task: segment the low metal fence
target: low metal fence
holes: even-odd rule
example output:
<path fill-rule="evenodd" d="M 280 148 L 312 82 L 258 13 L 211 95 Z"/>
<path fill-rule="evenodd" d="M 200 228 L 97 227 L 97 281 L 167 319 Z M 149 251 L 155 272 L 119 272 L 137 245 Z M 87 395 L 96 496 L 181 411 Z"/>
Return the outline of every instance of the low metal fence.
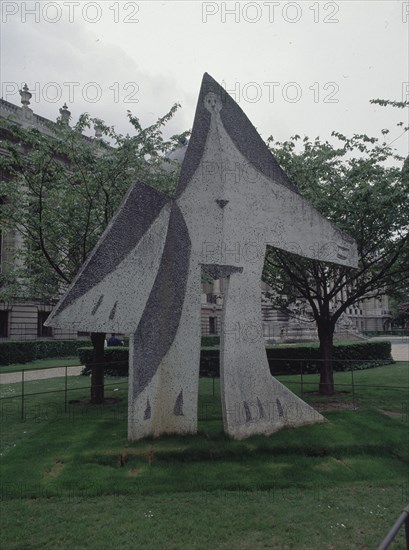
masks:
<path fill-rule="evenodd" d="M 403 525 L 405 525 L 405 530 L 406 548 L 409 549 L 409 504 L 402 512 L 402 513 L 397 520 L 381 544 L 378 548 L 378 550 L 387 550 L 397 535 Z"/>
<path fill-rule="evenodd" d="M 0 394 L 2 386 L 6 384 L 20 384 L 20 393 L 12 395 L 0 395 L 0 404 L 5 401 L 16 400 L 20 400 L 21 419 L 24 420 L 26 416 L 26 404 L 29 398 L 36 396 L 53 394 L 62 395 L 62 399 L 64 412 L 67 412 L 69 403 L 69 391 L 90 391 L 90 385 L 85 385 L 86 378 L 84 376 L 84 385 L 79 386 L 77 385 L 70 389 L 68 380 L 73 376 L 72 372 L 75 368 L 75 374 L 80 375 L 76 371 L 83 366 L 70 366 L 66 365 L 64 366 L 52 366 L 39 369 L 30 369 L 8 370 L 5 368 L 0 369 Z M 63 388 L 41 391 L 30 391 L 26 386 L 32 382 L 43 380 L 48 380 L 52 378 L 64 378 Z M 114 382 L 104 380 L 103 388 L 109 388 L 112 386 L 127 386 L 128 380 L 117 380 Z M 41 377 L 31 377 L 29 373 L 41 373 Z M 58 371 L 51 376 L 47 376 L 47 372 Z"/>
<path fill-rule="evenodd" d="M 399 414 L 405 418 L 409 417 L 409 407 L 407 397 L 409 393 L 409 386 L 405 386 L 393 384 L 393 377 L 391 377 L 391 384 L 386 385 L 361 383 L 357 378 L 357 373 L 365 372 L 369 369 L 358 368 L 349 361 L 343 361 L 351 364 L 347 370 L 334 372 L 336 395 L 323 396 L 316 390 L 318 386 L 317 374 L 306 373 L 304 366 L 305 361 L 300 361 L 300 368 L 298 373 L 277 375 L 278 379 L 289 386 L 293 391 L 298 388 L 300 396 L 307 401 L 314 401 L 313 407 L 319 410 L 321 405 L 325 407 L 330 401 L 333 405 L 339 402 L 345 404 L 350 404 L 350 409 L 354 410 L 358 408 L 362 390 L 387 391 L 390 395 L 390 400 L 396 409 L 396 399 L 403 397 Z M 61 402 L 64 412 L 67 412 L 70 401 L 70 392 L 90 391 L 90 384 L 85 382 L 85 376 L 83 384 L 70 387 L 69 380 L 74 373 L 78 375 L 78 366 L 53 366 L 40 369 L 29 369 L 7 370 L 7 367 L 0 368 L 0 404 L 12 400 L 20 400 L 21 419 L 25 418 L 26 403 L 35 396 L 54 394 L 61 396 Z M 63 379 L 60 389 L 33 391 L 30 382 L 52 378 Z M 117 377 L 106 376 L 104 382 L 104 388 L 127 386 L 128 382 L 124 377 Z M 6 395 L 1 391 L 5 384 L 19 384 L 20 392 L 14 391 L 12 395 Z M 216 382 L 218 375 L 214 372 L 208 372 L 206 377 L 212 380 L 211 389 L 214 398 L 216 394 Z M 396 361 L 395 365 L 408 363 L 401 361 Z M 349 381 L 345 380 L 345 374 L 350 377 Z M 338 375 L 343 375 L 341 380 L 337 380 Z M 315 376 L 315 380 L 311 380 L 310 376 Z M 115 365 L 111 361 L 110 366 Z M 33 377 L 30 373 L 36 373 Z"/>

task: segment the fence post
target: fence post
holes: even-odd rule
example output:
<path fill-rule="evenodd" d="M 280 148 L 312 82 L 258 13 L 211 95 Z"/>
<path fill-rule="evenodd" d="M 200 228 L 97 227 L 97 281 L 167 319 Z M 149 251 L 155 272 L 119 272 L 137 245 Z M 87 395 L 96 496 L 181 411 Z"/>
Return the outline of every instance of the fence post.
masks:
<path fill-rule="evenodd" d="M 405 524 L 405 528 L 406 548 L 409 548 L 409 504 L 403 511 L 380 545 L 379 544 L 378 550 L 384 550 L 388 549 L 392 542 L 395 538 L 403 524 Z"/>
<path fill-rule="evenodd" d="M 22 380 L 21 378 L 22 384 L 21 395 L 22 399 L 21 404 L 21 417 L 24 422 L 25 411 L 24 408 L 24 389 L 25 391 L 24 384 L 25 380 L 24 379 L 24 370 L 23 368 L 21 372 L 22 376 Z"/>
<path fill-rule="evenodd" d="M 67 364 L 65 367 L 65 390 L 64 394 L 65 398 L 65 414 L 67 411 L 67 401 L 68 383 Z"/>
<path fill-rule="evenodd" d="M 303 389 L 303 360 L 300 361 L 301 371 L 301 396 L 303 397 L 304 394 Z"/>
<path fill-rule="evenodd" d="M 354 411 L 355 409 L 355 395 L 354 378 L 354 367 L 352 363 L 351 365 L 351 373 L 352 391 L 353 409 Z"/>

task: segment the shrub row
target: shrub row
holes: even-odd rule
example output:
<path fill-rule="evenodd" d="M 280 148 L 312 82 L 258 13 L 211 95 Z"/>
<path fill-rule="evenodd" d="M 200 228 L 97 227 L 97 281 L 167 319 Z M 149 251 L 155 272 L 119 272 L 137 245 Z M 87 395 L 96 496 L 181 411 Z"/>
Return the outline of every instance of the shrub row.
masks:
<path fill-rule="evenodd" d="M 0 341 L 0 365 L 7 365 L 17 363 L 25 363 L 40 359 L 61 357 L 74 356 L 78 354 L 78 349 L 84 345 L 84 341 L 74 340 L 39 340 L 12 341 L 8 340 Z"/>
<path fill-rule="evenodd" d="M 366 342 L 337 345 L 334 346 L 334 371 L 344 371 L 353 369 L 364 369 L 393 362 L 391 355 L 391 342 Z M 266 349 L 270 370 L 273 375 L 284 374 L 299 374 L 301 371 L 306 374 L 319 373 L 320 358 L 318 346 L 294 347 L 274 347 Z M 128 372 L 128 348 L 124 347 L 105 348 L 105 374 L 115 376 L 126 376 Z M 200 377 L 219 376 L 220 363 L 218 349 L 201 349 Z M 85 365 L 82 374 L 90 374 L 92 359 L 92 347 L 79 348 L 79 355 L 81 363 Z"/>
<path fill-rule="evenodd" d="M 391 363 L 393 362 L 391 355 L 391 343 L 388 341 L 380 341 L 378 342 L 364 342 L 345 344 L 334 344 L 333 353 L 333 367 L 334 371 L 348 371 L 353 367 L 355 370 L 360 369 L 364 369 Z M 310 374 L 319 373 L 321 361 L 319 347 L 317 346 L 301 347 L 292 347 L 281 347 L 267 348 L 267 355 L 270 367 L 270 370 L 273 375 L 284 374 L 298 374 L 302 372 L 306 374 Z"/>
<path fill-rule="evenodd" d="M 120 347 L 106 347 L 104 351 L 104 371 L 106 375 L 115 376 L 128 376 L 128 362 L 129 358 L 128 347 Z M 82 374 L 89 374 L 91 371 L 91 365 L 93 361 L 93 347 L 82 347 L 78 349 L 78 353 L 80 362 L 84 367 Z"/>
<path fill-rule="evenodd" d="M 202 348 L 203 347 L 210 347 L 219 346 L 220 342 L 220 336 L 216 335 L 213 335 L 209 336 L 202 336 L 201 341 Z"/>
<path fill-rule="evenodd" d="M 407 328 L 397 328 L 387 331 L 363 331 L 364 335 L 369 337 L 386 336 L 384 335 L 393 336 L 409 336 L 409 329 Z"/>

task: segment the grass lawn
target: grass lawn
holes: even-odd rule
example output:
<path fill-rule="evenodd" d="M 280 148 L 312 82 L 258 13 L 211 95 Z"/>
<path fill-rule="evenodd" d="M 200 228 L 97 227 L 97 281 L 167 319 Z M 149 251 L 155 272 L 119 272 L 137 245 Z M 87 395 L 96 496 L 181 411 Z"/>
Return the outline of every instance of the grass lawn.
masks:
<path fill-rule="evenodd" d="M 127 420 L 127 379 L 107 378 L 106 396 L 118 398 L 116 403 L 92 407 L 81 401 L 89 398 L 89 377 L 68 378 L 69 399 L 80 402 L 64 404 L 64 378 L 26 382 L 26 393 L 62 391 L 26 397 L 23 419 L 19 399 L 5 399 L 0 403 L 2 420 L 1 455 L 1 526 L 0 545 L 4 548 L 81 548 L 224 549 L 373 548 L 378 545 L 407 503 L 409 495 L 408 470 L 409 455 L 408 408 L 409 364 L 401 363 L 355 372 L 355 410 L 339 407 L 352 402 L 350 383 L 350 373 L 336 373 L 336 382 L 344 392 L 324 404 L 313 391 L 316 386 L 316 375 L 303 376 L 303 387 L 305 400 L 331 408 L 324 413 L 329 423 L 279 431 L 269 438 L 255 437 L 242 441 L 232 441 L 223 434 L 218 380 L 213 394 L 212 379 L 200 379 L 199 434 L 187 437 L 165 437 L 130 443 L 126 440 Z M 20 394 L 20 384 L 0 385 L 1 398 Z M 299 393 L 300 377 L 284 376 L 279 379 Z M 402 532 L 394 548 L 404 548 Z"/>

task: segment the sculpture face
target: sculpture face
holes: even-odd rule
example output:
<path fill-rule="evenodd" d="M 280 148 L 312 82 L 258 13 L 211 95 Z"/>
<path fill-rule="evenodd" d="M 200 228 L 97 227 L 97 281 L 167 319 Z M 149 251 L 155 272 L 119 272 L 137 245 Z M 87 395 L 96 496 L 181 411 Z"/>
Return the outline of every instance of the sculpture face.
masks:
<path fill-rule="evenodd" d="M 303 198 L 281 169 L 241 109 L 207 73 L 203 79 L 191 138 L 182 167 L 176 198 L 172 199 L 137 181 L 67 293 L 51 314 L 48 324 L 98 332 L 127 333 L 131 335 L 130 356 L 128 433 L 130 439 L 165 433 L 195 433 L 197 426 L 197 402 L 200 347 L 200 299 L 201 269 L 215 278 L 227 278 L 221 347 L 221 382 L 224 425 L 227 433 L 238 438 L 258 433 L 269 434 L 285 426 L 294 426 L 323 421 L 322 417 L 270 375 L 265 353 L 262 331 L 255 335 L 247 328 L 261 326 L 260 295 L 260 278 L 267 244 L 308 257 L 355 266 L 357 254 L 353 241 L 324 218 Z"/>
<path fill-rule="evenodd" d="M 222 101 L 220 94 L 213 92 L 208 92 L 205 97 L 204 103 L 205 107 L 211 114 L 220 112 L 223 106 Z"/>

